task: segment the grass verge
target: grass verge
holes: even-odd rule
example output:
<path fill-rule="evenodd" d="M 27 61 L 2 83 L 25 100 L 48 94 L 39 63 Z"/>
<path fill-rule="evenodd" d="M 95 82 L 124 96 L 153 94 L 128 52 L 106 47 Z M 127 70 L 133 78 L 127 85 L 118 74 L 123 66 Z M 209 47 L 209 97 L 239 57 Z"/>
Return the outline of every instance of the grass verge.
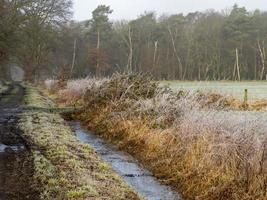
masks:
<path fill-rule="evenodd" d="M 105 164 L 89 145 L 81 144 L 76 138 L 59 114 L 49 112 L 51 109 L 49 104 L 34 88 L 26 88 L 26 93 L 25 100 L 26 106 L 25 111 L 21 114 L 18 126 L 23 131 L 22 136 L 32 150 L 34 166 L 34 181 L 33 186 L 39 189 L 40 195 L 40 199 L 50 200 L 55 199 L 95 199 L 123 199 L 136 200 L 141 198 L 118 176 L 114 173 L 110 167 Z"/>

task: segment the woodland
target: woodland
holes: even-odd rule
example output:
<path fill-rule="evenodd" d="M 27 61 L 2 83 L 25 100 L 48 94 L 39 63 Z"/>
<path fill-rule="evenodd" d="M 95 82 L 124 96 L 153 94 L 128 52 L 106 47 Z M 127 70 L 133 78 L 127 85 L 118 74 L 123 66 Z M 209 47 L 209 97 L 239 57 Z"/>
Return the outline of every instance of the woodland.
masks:
<path fill-rule="evenodd" d="M 72 0 L 49 0 L 45 1 L 35 0 L 0 0 L 0 62 L 1 78 L 9 79 L 9 67 L 18 66 L 25 71 L 25 81 L 34 82 L 45 79 L 49 77 L 66 76 L 74 78 L 90 76 L 109 76 L 115 72 L 140 73 L 149 73 L 159 80 L 266 80 L 267 16 L 267 12 L 258 10 L 249 11 L 244 7 L 234 6 L 230 9 L 226 9 L 222 11 L 208 10 L 204 12 L 195 12 L 187 14 L 162 15 L 154 12 L 146 12 L 133 20 L 110 20 L 110 14 L 114 11 L 109 6 L 99 5 L 92 14 L 88 13 L 88 21 L 73 21 L 72 16 Z"/>

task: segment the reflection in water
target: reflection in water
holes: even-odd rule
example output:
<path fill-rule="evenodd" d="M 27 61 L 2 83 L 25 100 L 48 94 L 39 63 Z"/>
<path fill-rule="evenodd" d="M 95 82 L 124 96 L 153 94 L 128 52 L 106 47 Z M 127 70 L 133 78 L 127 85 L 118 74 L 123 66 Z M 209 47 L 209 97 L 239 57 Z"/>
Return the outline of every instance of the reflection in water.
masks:
<path fill-rule="evenodd" d="M 21 144 L 17 145 L 8 145 L 0 144 L 0 153 L 11 152 L 15 152 L 20 151 L 25 149 L 24 146 L 25 145 L 19 145 Z"/>

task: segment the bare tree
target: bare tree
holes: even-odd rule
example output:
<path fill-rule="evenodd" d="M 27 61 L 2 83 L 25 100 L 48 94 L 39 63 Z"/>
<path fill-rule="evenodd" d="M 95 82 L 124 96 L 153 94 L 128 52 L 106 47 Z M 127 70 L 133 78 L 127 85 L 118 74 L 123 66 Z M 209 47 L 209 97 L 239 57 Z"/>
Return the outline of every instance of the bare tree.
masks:
<path fill-rule="evenodd" d="M 74 69 L 76 58 L 76 52 L 77 38 L 75 38 L 74 41 L 73 51 L 73 55 L 71 69 L 71 76 L 72 74 Z"/>
<path fill-rule="evenodd" d="M 174 37 L 175 37 L 173 34 L 171 29 L 169 25 L 168 27 L 168 31 L 170 36 L 173 49 L 175 55 L 178 63 L 179 75 L 180 78 L 182 78 L 183 74 L 183 68 L 181 60 L 178 54 L 176 46 Z"/>
<path fill-rule="evenodd" d="M 257 41 L 258 49 L 261 61 L 261 67 L 260 80 L 263 80 L 265 69 L 266 51 L 265 53 L 265 43 L 264 39 L 261 43 L 259 40 Z"/>
<path fill-rule="evenodd" d="M 237 76 L 238 81 L 242 80 L 241 79 L 240 74 L 239 57 L 239 52 L 237 47 L 235 50 L 235 59 L 236 59 L 235 61 L 233 73 L 233 79 L 236 79 L 236 74 Z"/>
<path fill-rule="evenodd" d="M 156 59 L 158 48 L 158 41 L 155 41 L 154 45 L 154 49 L 153 62 L 153 70 L 155 68 L 156 64 Z"/>

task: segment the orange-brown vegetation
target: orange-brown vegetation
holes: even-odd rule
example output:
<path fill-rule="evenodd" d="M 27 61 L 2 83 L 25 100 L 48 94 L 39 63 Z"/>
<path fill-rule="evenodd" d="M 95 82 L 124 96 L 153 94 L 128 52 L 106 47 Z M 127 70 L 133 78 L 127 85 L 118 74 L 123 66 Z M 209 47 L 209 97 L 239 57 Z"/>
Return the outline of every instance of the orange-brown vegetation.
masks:
<path fill-rule="evenodd" d="M 83 111 L 71 117 L 82 121 L 88 128 L 132 154 L 154 173 L 162 181 L 175 187 L 186 199 L 221 200 L 241 199 L 252 200 L 266 200 L 267 190 L 267 121 L 262 113 L 243 111 L 242 102 L 227 99 L 219 95 L 208 95 L 196 93 L 175 92 L 167 88 L 161 88 L 148 77 L 139 75 L 115 75 L 109 79 L 93 79 L 79 80 L 84 90 L 79 90 L 77 86 L 71 89 L 81 91 L 72 96 L 70 87 L 62 88 L 59 98 L 69 103 L 78 103 L 84 107 Z M 257 108 L 260 104 L 250 104 L 248 108 Z M 238 108 L 236 112 L 234 108 Z"/>

